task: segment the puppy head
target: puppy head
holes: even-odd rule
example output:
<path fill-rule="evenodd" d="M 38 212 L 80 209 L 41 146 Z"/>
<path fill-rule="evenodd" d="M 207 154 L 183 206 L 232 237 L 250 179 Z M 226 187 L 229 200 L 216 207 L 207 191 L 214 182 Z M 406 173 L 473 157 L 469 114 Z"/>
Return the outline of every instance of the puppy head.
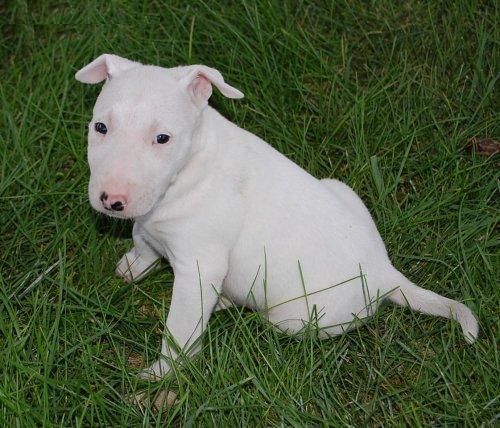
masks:
<path fill-rule="evenodd" d="M 94 107 L 92 120 L 89 124 L 88 143 L 88 158 L 91 174 L 89 184 L 89 200 L 96 210 L 115 217 L 132 218 L 147 214 L 164 194 L 179 170 L 185 165 L 191 154 L 191 141 L 202 111 L 206 107 L 214 84 L 226 98 L 241 98 L 244 94 L 227 84 L 217 70 L 201 65 L 196 65 L 166 69 L 160 67 L 143 65 L 114 55 L 104 54 L 77 72 L 75 78 L 84 83 L 97 83 L 106 80 Z"/>

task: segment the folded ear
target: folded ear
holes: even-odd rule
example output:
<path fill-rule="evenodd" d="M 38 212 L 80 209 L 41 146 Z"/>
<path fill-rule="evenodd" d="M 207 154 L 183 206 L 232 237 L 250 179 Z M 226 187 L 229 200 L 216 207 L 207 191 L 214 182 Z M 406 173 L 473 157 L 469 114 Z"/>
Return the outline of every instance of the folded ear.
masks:
<path fill-rule="evenodd" d="M 139 66 L 142 64 L 111 54 L 102 54 L 93 61 L 81 69 L 75 74 L 75 78 L 82 83 L 89 83 L 93 84 L 98 83 L 108 78 L 116 75 L 126 70 Z"/>
<path fill-rule="evenodd" d="M 225 97 L 236 99 L 245 97 L 243 93 L 237 89 L 225 83 L 223 76 L 218 70 L 202 65 L 193 65 L 185 67 L 187 71 L 184 77 L 181 78 L 181 83 L 185 85 L 192 97 L 194 102 L 199 105 L 206 104 L 212 93 L 212 83 Z"/>

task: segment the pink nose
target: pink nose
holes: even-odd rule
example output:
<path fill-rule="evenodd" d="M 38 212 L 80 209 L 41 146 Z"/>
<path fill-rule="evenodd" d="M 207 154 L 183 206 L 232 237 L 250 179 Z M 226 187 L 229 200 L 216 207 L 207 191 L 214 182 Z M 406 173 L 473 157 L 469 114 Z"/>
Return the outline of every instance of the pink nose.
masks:
<path fill-rule="evenodd" d="M 103 205 L 106 210 L 115 211 L 123 211 L 127 204 L 127 200 L 126 196 L 122 195 L 109 195 L 105 192 L 101 192 L 100 199 Z"/>

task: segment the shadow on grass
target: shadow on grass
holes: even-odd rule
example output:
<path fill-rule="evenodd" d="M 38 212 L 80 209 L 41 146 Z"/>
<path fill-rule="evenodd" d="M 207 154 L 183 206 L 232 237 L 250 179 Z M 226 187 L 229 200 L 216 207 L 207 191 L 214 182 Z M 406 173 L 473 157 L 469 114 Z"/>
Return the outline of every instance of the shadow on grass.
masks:
<path fill-rule="evenodd" d="M 99 234 L 107 235 L 113 238 L 120 239 L 130 239 L 132 236 L 133 221 L 129 220 L 125 220 L 109 217 L 93 211 L 90 218 L 95 227 Z"/>

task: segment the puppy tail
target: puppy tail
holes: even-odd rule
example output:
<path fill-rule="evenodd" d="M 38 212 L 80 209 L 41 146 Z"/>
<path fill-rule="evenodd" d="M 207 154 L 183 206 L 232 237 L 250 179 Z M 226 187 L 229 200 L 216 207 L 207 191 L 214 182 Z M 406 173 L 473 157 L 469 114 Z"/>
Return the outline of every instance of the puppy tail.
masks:
<path fill-rule="evenodd" d="M 466 340 L 468 343 L 472 343 L 477 339 L 479 328 L 477 320 L 472 311 L 465 305 L 456 301 L 442 296 L 429 290 L 419 287 L 410 281 L 399 272 L 396 271 L 398 288 L 393 291 L 388 297 L 390 301 L 400 306 L 408 306 L 413 310 L 427 314 L 453 319 L 459 322 Z"/>

